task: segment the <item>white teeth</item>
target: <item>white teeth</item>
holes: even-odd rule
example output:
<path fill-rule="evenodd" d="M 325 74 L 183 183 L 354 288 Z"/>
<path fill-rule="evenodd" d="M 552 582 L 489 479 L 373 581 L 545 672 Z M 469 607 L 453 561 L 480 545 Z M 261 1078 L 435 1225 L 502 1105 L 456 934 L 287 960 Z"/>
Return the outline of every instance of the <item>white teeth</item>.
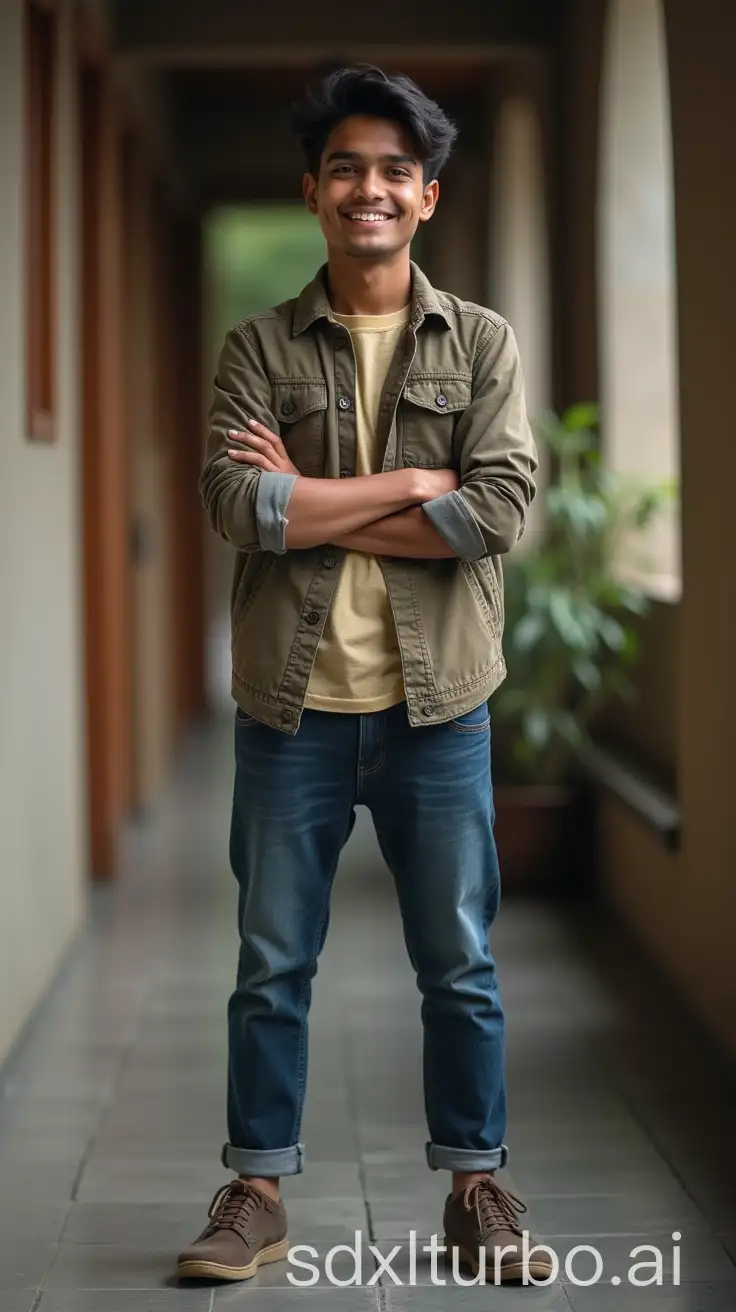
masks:
<path fill-rule="evenodd" d="M 353 220 L 376 222 L 382 222 L 387 220 L 389 216 L 381 214 L 371 213 L 353 213 L 348 216 Z"/>

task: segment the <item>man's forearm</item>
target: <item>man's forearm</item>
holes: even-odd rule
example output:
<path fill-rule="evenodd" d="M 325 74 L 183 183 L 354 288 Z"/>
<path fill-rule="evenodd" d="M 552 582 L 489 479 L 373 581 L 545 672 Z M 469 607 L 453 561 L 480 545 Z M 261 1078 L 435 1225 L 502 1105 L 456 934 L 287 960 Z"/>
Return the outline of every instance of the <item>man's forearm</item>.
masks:
<path fill-rule="evenodd" d="M 419 505 L 396 513 L 387 515 L 352 532 L 329 539 L 335 544 L 367 554 L 430 559 L 453 558 L 455 553 Z"/>
<path fill-rule="evenodd" d="M 421 485 L 420 471 L 403 469 L 375 475 L 360 476 L 344 480 L 300 477 L 296 479 L 286 510 L 287 521 L 285 540 L 287 549 L 306 548 L 332 541 L 374 522 L 425 500 L 425 490 Z"/>

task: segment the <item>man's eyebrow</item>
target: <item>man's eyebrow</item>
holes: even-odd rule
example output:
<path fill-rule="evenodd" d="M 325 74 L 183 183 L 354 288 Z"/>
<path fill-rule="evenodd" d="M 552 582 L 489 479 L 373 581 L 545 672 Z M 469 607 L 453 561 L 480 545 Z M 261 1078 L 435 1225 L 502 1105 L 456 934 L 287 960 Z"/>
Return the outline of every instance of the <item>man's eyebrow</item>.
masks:
<path fill-rule="evenodd" d="M 338 160 L 360 161 L 366 158 L 359 151 L 332 151 L 325 162 L 329 163 Z M 418 164 L 418 160 L 413 156 L 409 154 L 387 154 L 379 157 L 382 162 L 414 164 Z"/>

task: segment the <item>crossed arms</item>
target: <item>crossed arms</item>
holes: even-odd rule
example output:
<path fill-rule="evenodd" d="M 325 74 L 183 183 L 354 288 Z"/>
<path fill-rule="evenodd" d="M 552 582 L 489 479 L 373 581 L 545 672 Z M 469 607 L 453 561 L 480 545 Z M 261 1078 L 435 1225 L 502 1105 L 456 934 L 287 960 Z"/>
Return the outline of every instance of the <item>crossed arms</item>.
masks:
<path fill-rule="evenodd" d="M 280 437 L 256 421 L 249 421 L 245 432 L 229 431 L 228 438 L 239 446 L 228 449 L 228 456 L 236 463 L 261 470 L 261 475 L 282 475 L 283 500 L 289 492 L 283 516 L 285 549 L 304 548 L 329 543 L 372 554 L 437 558 L 453 556 L 455 552 L 421 508 L 420 504 L 459 486 L 459 476 L 452 470 L 406 469 L 342 480 L 319 478 L 303 478 L 291 461 Z"/>
<path fill-rule="evenodd" d="M 536 452 L 526 416 L 522 378 L 514 336 L 506 323 L 486 333 L 476 352 L 474 398 L 457 424 L 460 470 L 404 469 L 343 480 L 301 477 L 274 431 L 277 425 L 270 411 L 270 386 L 248 325 L 230 331 L 221 354 L 210 413 L 208 445 L 199 487 L 214 530 L 242 551 L 283 551 L 328 543 L 374 554 L 423 558 L 455 557 L 468 560 L 509 551 L 521 535 L 534 488 Z"/>

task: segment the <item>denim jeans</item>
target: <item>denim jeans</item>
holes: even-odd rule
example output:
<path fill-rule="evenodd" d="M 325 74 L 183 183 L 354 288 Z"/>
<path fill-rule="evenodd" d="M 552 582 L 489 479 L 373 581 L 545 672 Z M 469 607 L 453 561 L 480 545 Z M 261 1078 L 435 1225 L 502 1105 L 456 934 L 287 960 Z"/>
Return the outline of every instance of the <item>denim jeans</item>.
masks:
<path fill-rule="evenodd" d="M 425 1154 L 430 1169 L 489 1170 L 505 1164 L 504 1016 L 487 935 L 500 901 L 499 869 L 494 839 L 488 708 L 485 703 L 454 721 L 412 729 L 403 704 L 382 712 L 361 715 L 306 710 L 295 737 L 236 712 L 236 766 L 230 856 L 239 887 L 240 947 L 236 988 L 229 1001 L 228 1142 L 222 1149 L 222 1163 L 239 1173 L 265 1177 L 299 1173 L 305 1161 L 300 1129 L 307 1074 L 307 1033 L 312 981 L 328 927 L 331 889 L 341 850 L 352 831 L 357 803 L 369 807 L 383 856 L 395 881 L 406 946 L 422 997 L 424 1098 L 429 1137 Z"/>

